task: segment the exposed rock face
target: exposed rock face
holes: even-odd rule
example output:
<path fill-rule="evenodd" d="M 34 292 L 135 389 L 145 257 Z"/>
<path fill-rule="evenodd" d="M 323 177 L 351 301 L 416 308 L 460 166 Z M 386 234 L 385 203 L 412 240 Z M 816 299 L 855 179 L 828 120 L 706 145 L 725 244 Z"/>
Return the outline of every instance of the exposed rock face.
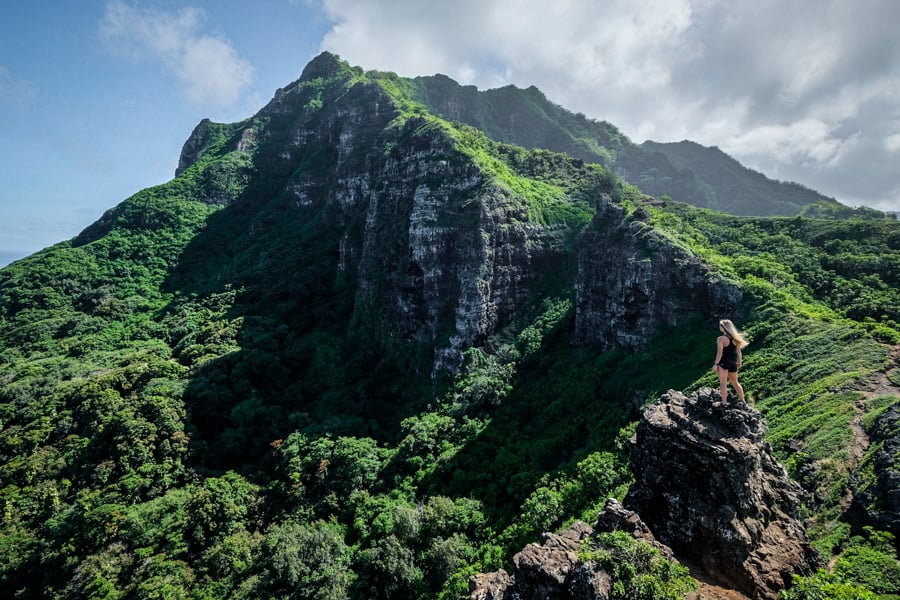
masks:
<path fill-rule="evenodd" d="M 660 541 L 672 547 L 678 555 L 695 561 L 716 577 L 754 598 L 776 598 L 779 591 L 789 583 L 792 575 L 806 573 L 818 566 L 820 559 L 808 542 L 798 514 L 804 493 L 777 462 L 764 438 L 766 426 L 759 412 L 748 406 L 717 407 L 718 391 L 706 388 L 688 396 L 671 390 L 648 408 L 638 426 L 632 448 L 631 464 L 636 480 L 625 502 L 637 511 Z"/>
<path fill-rule="evenodd" d="M 430 371 L 453 371 L 464 349 L 481 343 L 511 321 L 527 300 L 529 288 L 545 264 L 561 262 L 565 253 L 553 228 L 530 223 L 525 202 L 491 181 L 439 126 L 423 117 L 399 118 L 401 107 L 380 85 L 326 52 L 308 64 L 299 80 L 280 90 L 255 119 L 259 124 L 232 131 L 226 146 L 248 156 L 258 147 L 262 157 L 256 164 L 281 205 L 277 210 L 307 213 L 311 222 L 328 231 L 321 239 L 335 240 L 333 281 L 349 282 L 355 289 L 353 325 L 377 348 L 413 344 L 432 352 Z M 184 146 L 179 173 L 198 159 L 221 127 L 204 120 Z M 243 183 L 240 165 L 220 179 Z M 222 204 L 217 188 L 206 200 Z"/>
<path fill-rule="evenodd" d="M 177 173 L 194 178 L 196 199 L 216 205 L 239 204 L 250 237 L 266 231 L 279 216 L 293 215 L 308 240 L 314 228 L 319 242 L 309 250 L 324 256 L 323 280 L 354 290 L 352 324 L 379 352 L 410 345 L 427 357 L 415 366 L 436 374 L 455 370 L 465 348 L 486 344 L 508 325 L 521 319 L 545 281 L 576 288 L 576 324 L 578 341 L 605 347 L 639 345 L 661 326 L 674 325 L 698 313 L 711 318 L 730 313 L 741 297 L 737 289 L 720 283 L 690 253 L 653 234 L 651 226 L 627 214 L 609 198 L 613 183 L 579 160 L 565 158 L 565 179 L 595 182 L 578 200 L 599 208 L 592 225 L 582 235 L 583 221 L 577 226 L 532 217 L 527 199 L 468 151 L 460 150 L 460 141 L 429 116 L 416 116 L 381 83 L 325 52 L 308 64 L 299 80 L 281 90 L 254 118 L 231 126 L 202 121 L 184 145 Z M 227 158 L 192 170 L 209 153 L 227 153 Z"/>
<path fill-rule="evenodd" d="M 506 191 L 486 182 L 483 174 L 469 163 L 458 160 L 449 141 L 435 134 L 423 133 L 392 153 L 368 185 L 366 223 L 361 240 L 347 235 L 344 256 L 357 255 L 358 304 L 366 314 L 376 314 L 380 323 L 391 324 L 392 334 L 407 342 L 431 344 L 442 338 L 448 341 L 435 350 L 433 370 L 452 370 L 465 348 L 481 343 L 510 321 L 527 300 L 529 287 L 538 276 L 533 262 L 561 258 L 561 251 L 553 246 L 551 231 L 529 224 L 521 203 L 513 202 Z M 413 132 L 418 124 L 410 122 L 409 129 Z"/>
<path fill-rule="evenodd" d="M 874 465 L 875 481 L 865 489 L 857 489 L 855 502 L 865 510 L 869 519 L 876 528 L 890 532 L 900 537 L 900 467 L 897 463 L 897 458 L 900 454 L 900 406 L 894 405 L 879 416 L 869 433 L 871 440 L 870 452 Z"/>
<path fill-rule="evenodd" d="M 672 551 L 655 540 L 647 527 L 634 512 L 626 509 L 614 499 L 610 499 L 593 528 L 583 522 L 576 522 L 568 529 L 558 534 L 544 533 L 540 544 L 531 544 L 513 557 L 514 573 L 510 574 L 504 570 L 475 576 L 470 579 L 470 599 L 475 600 L 542 600 L 554 598 L 577 600 L 604 600 L 609 598 L 613 583 L 609 574 L 593 563 L 582 561 L 577 554 L 583 541 L 600 531 L 625 531 L 661 550 L 662 554 L 668 558 L 672 557 Z"/>
<path fill-rule="evenodd" d="M 702 566 L 711 576 L 754 599 L 775 599 L 794 574 L 809 574 L 821 565 L 821 558 L 808 541 L 797 514 L 805 494 L 776 461 L 764 436 L 767 428 L 759 412 L 749 406 L 713 406 L 719 396 L 717 390 L 703 389 L 689 396 L 671 390 L 646 410 L 633 439 L 631 464 L 636 480 L 625 501 L 632 511 L 610 499 L 593 528 L 581 522 L 559 535 L 545 534 L 540 545 L 532 543 L 514 557 L 514 573 L 500 572 L 480 575 L 470 580 L 471 597 L 476 600 L 567 598 L 608 598 L 612 583 L 608 574 L 578 559 L 576 553 L 582 541 L 597 531 L 625 531 L 659 549 L 664 557 L 680 557 Z"/>
<path fill-rule="evenodd" d="M 581 341 L 595 342 L 607 349 L 617 345 L 629 348 L 637 348 L 662 327 L 675 326 L 700 313 L 711 321 L 721 316 L 733 314 L 742 297 L 740 289 L 709 271 L 698 257 L 664 239 L 645 221 L 648 214 L 640 208 L 627 218 L 622 207 L 607 202 L 601 204 L 592 224 L 582 237 L 579 255 L 579 271 L 576 283 L 576 335 Z"/>

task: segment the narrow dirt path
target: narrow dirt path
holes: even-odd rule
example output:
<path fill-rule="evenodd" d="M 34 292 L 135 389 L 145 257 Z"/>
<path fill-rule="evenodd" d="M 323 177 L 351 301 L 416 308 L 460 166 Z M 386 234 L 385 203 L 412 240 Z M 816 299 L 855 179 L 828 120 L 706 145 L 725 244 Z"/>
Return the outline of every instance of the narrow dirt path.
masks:
<path fill-rule="evenodd" d="M 688 565 L 684 565 L 689 568 L 692 577 L 698 581 L 698 589 L 685 596 L 684 600 L 752 600 L 751 598 L 733 589 L 723 587 L 716 582 L 712 581 L 705 572 L 695 567 Z"/>
<path fill-rule="evenodd" d="M 734 590 L 724 588 L 703 582 L 698 579 L 699 588 L 685 596 L 685 600 L 752 600 L 748 597 Z"/>
<path fill-rule="evenodd" d="M 735 590 L 716 580 L 700 565 L 692 561 L 682 559 L 676 555 L 676 559 L 689 570 L 691 575 L 698 582 L 698 589 L 685 596 L 683 600 L 752 600 L 751 598 Z"/>
<path fill-rule="evenodd" d="M 889 363 L 886 369 L 872 374 L 859 391 L 865 399 L 854 404 L 855 415 L 850 424 L 854 434 L 854 439 L 851 449 L 852 468 L 856 468 L 869 446 L 870 440 L 862 425 L 862 418 L 867 410 L 867 401 L 879 396 L 891 395 L 900 396 L 900 385 L 895 384 L 892 379 L 897 379 L 896 375 L 900 370 L 900 345 L 890 347 L 889 354 Z"/>
<path fill-rule="evenodd" d="M 875 397 L 889 395 L 900 396 L 900 387 L 891 380 L 898 380 L 897 375 L 900 371 L 900 345 L 890 346 L 889 355 L 889 363 L 885 369 L 872 374 L 858 391 L 864 396 L 863 400 L 857 401 L 854 405 L 855 414 L 850 424 L 853 435 L 849 468 L 851 472 L 856 470 L 869 447 L 871 441 L 862 424 L 862 419 L 868 409 L 867 402 Z M 848 489 L 841 499 L 839 504 L 845 515 L 852 520 L 852 515 L 849 514 L 854 498 L 852 489 Z M 837 557 L 832 557 L 827 564 L 827 570 L 832 571 Z"/>
<path fill-rule="evenodd" d="M 896 381 L 898 372 L 900 372 L 900 345 L 890 346 L 889 355 L 889 364 L 886 369 L 875 373 L 866 381 L 863 388 L 858 390 L 868 399 L 883 395 L 896 395 L 900 396 L 900 385 L 895 384 L 891 379 L 893 377 Z"/>

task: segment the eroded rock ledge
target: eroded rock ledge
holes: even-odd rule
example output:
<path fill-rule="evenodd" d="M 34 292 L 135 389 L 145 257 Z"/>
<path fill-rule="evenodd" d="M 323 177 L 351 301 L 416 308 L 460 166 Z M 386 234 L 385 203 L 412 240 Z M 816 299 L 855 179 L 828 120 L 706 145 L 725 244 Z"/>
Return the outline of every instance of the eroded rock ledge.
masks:
<path fill-rule="evenodd" d="M 766 425 L 759 412 L 749 405 L 716 406 L 718 391 L 703 388 L 689 396 L 670 390 L 645 410 L 632 441 L 631 467 L 636 479 L 625 500 L 625 507 L 611 499 L 593 528 L 582 522 L 559 534 L 544 534 L 541 545 L 531 544 L 513 558 L 514 570 L 480 575 L 470 580 L 471 598 L 479 600 L 558 598 L 608 598 L 612 583 L 608 574 L 578 559 L 577 551 L 583 540 L 597 531 L 624 530 L 660 549 L 665 556 L 679 556 L 703 567 L 712 577 L 755 599 L 775 599 L 794 574 L 808 574 L 822 564 L 819 555 L 809 543 L 798 515 L 805 491 L 788 477 L 765 440 Z"/>
<path fill-rule="evenodd" d="M 624 531 L 658 548 L 665 557 L 672 558 L 672 551 L 655 540 L 637 514 L 624 508 L 618 501 L 610 498 L 593 528 L 580 520 L 558 534 L 544 533 L 540 544 L 529 544 L 513 558 L 514 570 L 512 574 L 502 569 L 496 572 L 474 576 L 470 581 L 471 600 L 496 600 L 566 598 L 574 600 L 597 600 L 609 598 L 613 582 L 608 574 L 591 561 L 582 560 L 578 554 L 583 541 L 600 532 Z"/>
<path fill-rule="evenodd" d="M 637 429 L 631 450 L 631 467 L 636 479 L 624 503 L 638 512 L 659 540 L 671 546 L 677 553 L 697 562 L 715 577 L 755 598 L 775 598 L 796 573 L 806 573 L 819 564 L 820 559 L 808 540 L 799 519 L 799 511 L 805 493 L 798 484 L 790 480 L 785 470 L 774 458 L 771 447 L 764 439 L 767 427 L 760 413 L 749 405 L 714 406 L 720 395 L 713 389 L 703 389 L 689 396 L 672 390 L 646 409 Z"/>

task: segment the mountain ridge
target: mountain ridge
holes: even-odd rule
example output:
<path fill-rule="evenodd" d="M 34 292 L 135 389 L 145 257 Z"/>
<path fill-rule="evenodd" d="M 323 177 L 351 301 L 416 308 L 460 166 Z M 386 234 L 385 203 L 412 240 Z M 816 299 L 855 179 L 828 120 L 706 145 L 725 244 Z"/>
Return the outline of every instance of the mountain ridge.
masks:
<path fill-rule="evenodd" d="M 888 574 L 896 556 L 883 549 L 888 531 L 857 536 L 842 513 L 846 493 L 860 480 L 871 508 L 881 507 L 882 484 L 895 462 L 873 456 L 894 432 L 893 395 L 859 393 L 874 372 L 890 378 L 888 344 L 900 344 L 900 230 L 886 219 L 755 218 L 729 215 L 646 194 L 597 163 L 559 153 L 498 142 L 474 127 L 433 114 L 419 98 L 414 79 L 359 69 L 327 54 L 318 57 L 255 116 L 235 124 L 200 123 L 184 146 L 176 178 L 126 198 L 78 236 L 0 270 L 0 562 L 0 584 L 23 598 L 165 595 L 177 597 L 463 598 L 471 575 L 507 567 L 520 548 L 576 518 L 591 522 L 610 496 L 623 499 L 632 485 L 625 452 L 640 407 L 670 388 L 688 392 L 714 383 L 709 367 L 718 317 L 733 316 L 751 340 L 741 378 L 766 421 L 773 454 L 810 495 L 808 533 L 821 553 L 847 562 L 855 585 L 879 586 L 858 574 L 877 557 Z M 844 460 L 851 418 L 880 430 L 867 461 Z M 884 510 L 870 522 L 893 523 Z"/>
<path fill-rule="evenodd" d="M 832 199 L 797 183 L 774 181 L 757 172 L 748 169 L 716 147 L 704 147 L 694 142 L 661 143 L 650 141 L 637 145 L 609 122 L 590 119 L 579 113 L 575 114 L 552 102 L 535 85 L 522 89 L 512 85 L 481 91 L 474 86 L 462 86 L 447 76 L 439 74 L 434 76 L 395 79 L 411 94 L 411 98 L 439 116 L 473 126 L 497 141 L 521 146 L 527 149 L 542 148 L 603 165 L 650 194 L 667 196 L 697 206 L 742 215 L 773 215 L 792 216 L 800 213 L 808 206 L 822 204 L 834 211 L 851 210 Z M 324 51 L 309 63 L 301 77 L 331 76 L 348 66 L 336 55 Z M 184 147 L 198 144 L 192 135 Z M 695 158 L 701 148 L 706 161 Z M 716 173 L 731 173 L 725 181 Z M 276 97 L 295 83 L 277 91 Z"/>
<path fill-rule="evenodd" d="M 666 143 L 646 141 L 641 146 L 665 155 L 679 169 L 688 169 L 716 189 L 717 209 L 734 214 L 746 214 L 740 207 L 755 206 L 764 214 L 784 214 L 778 211 L 793 211 L 786 214 L 800 214 L 805 207 L 827 200 L 834 200 L 797 183 L 773 181 L 763 174 L 745 167 L 717 147 L 705 147 L 687 139 L 680 142 Z"/>
<path fill-rule="evenodd" d="M 799 184 L 773 181 L 745 167 L 716 148 L 705 148 L 710 166 L 703 170 L 699 161 L 687 160 L 676 144 L 662 144 L 650 141 L 637 145 L 612 124 L 587 118 L 582 113 L 575 114 L 549 101 L 542 91 L 533 86 L 523 90 L 512 85 L 480 92 L 473 86 L 461 86 L 444 74 L 413 79 L 418 89 L 417 97 L 438 114 L 452 120 L 459 120 L 479 128 L 492 138 L 528 148 L 545 148 L 604 165 L 651 195 L 665 195 L 696 206 L 742 215 L 797 215 L 808 205 L 820 203 L 831 206 L 839 203 Z M 732 170 L 737 175 L 725 186 L 712 173 Z M 763 181 L 749 185 L 744 181 L 762 177 Z M 766 194 L 753 193 L 760 185 L 765 188 Z"/>

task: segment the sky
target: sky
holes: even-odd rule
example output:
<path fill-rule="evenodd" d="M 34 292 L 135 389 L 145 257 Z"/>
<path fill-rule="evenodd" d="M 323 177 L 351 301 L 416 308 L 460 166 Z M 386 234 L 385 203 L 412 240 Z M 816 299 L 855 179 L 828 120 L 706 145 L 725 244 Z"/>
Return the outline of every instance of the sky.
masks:
<path fill-rule="evenodd" d="M 353 65 L 411 76 L 441 74 L 483 90 L 506 85 L 538 86 L 551 101 L 595 119 L 609 121 L 635 142 L 689 140 L 718 148 L 773 179 L 798 182 L 849 205 L 900 211 L 900 34 L 900 3 L 896 0 L 547 0 L 194 0 L 38 0 L 6 3 L 0 11 L 0 266 L 76 235 L 105 211 L 140 190 L 172 179 L 182 145 L 201 118 L 230 123 L 252 116 L 281 88 L 297 79 L 306 63 L 323 50 L 334 52 Z"/>

